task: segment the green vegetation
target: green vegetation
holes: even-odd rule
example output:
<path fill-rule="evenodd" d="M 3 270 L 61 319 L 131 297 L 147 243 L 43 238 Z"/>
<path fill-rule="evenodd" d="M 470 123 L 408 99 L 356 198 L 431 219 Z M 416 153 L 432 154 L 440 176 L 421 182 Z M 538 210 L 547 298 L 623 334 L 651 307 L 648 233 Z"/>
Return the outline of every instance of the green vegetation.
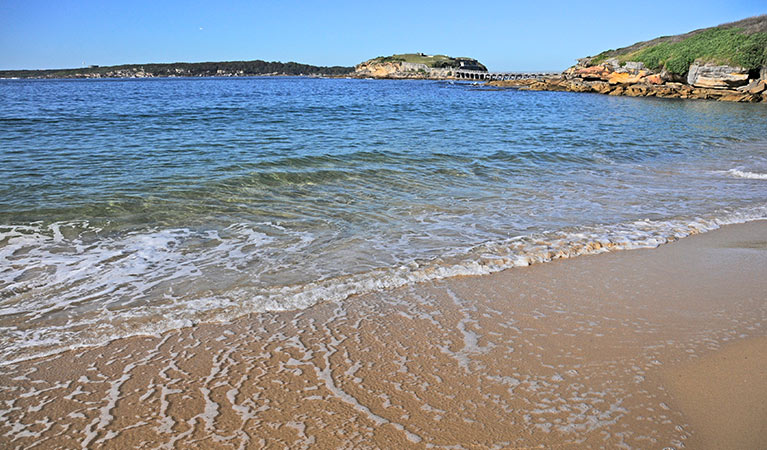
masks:
<path fill-rule="evenodd" d="M 617 58 L 621 65 L 628 61 L 635 61 L 644 63 L 646 67 L 655 70 L 665 69 L 672 73 L 681 75 L 686 73 L 690 65 L 696 61 L 705 63 L 724 64 L 752 69 L 767 66 L 767 16 L 758 16 L 733 23 L 695 31 L 682 35 L 661 37 L 650 41 L 638 43 L 626 48 L 602 52 L 591 59 L 590 65 L 600 64 L 609 58 Z"/>
<path fill-rule="evenodd" d="M 404 62 L 418 64 L 423 64 L 431 68 L 455 68 L 460 67 L 462 61 L 467 64 L 472 66 L 476 66 L 486 70 L 486 68 L 476 60 L 471 58 L 459 57 L 456 58 L 444 55 L 427 55 L 420 53 L 411 53 L 407 54 L 397 54 L 389 56 L 380 56 L 369 61 L 369 63 L 375 63 Z"/>
<path fill-rule="evenodd" d="M 590 64 L 593 65 L 597 65 L 603 62 L 609 58 L 612 57 L 615 51 L 614 49 L 610 49 L 602 52 L 595 56 L 591 58 Z"/>
<path fill-rule="evenodd" d="M 69 69 L 0 71 L 0 78 L 70 78 L 94 76 L 111 77 L 129 76 L 133 73 L 142 72 L 158 77 L 177 76 L 189 76 L 193 77 L 226 75 L 247 76 L 271 74 L 292 75 L 344 75 L 353 72 L 354 68 L 337 66 L 329 67 L 307 65 L 293 62 L 284 63 L 254 60 L 246 61 L 188 63 L 173 63 L 126 65 Z"/>
<path fill-rule="evenodd" d="M 767 65 L 767 33 L 756 33 L 749 35 L 743 34 L 741 29 L 730 29 L 712 28 L 695 35 L 680 42 L 672 43 L 662 43 L 628 54 L 619 56 L 619 62 L 632 61 L 643 62 L 649 69 L 659 69 L 664 68 L 672 73 L 681 74 L 686 73 L 689 67 L 694 61 L 709 62 L 720 64 L 727 64 L 752 69 Z"/>

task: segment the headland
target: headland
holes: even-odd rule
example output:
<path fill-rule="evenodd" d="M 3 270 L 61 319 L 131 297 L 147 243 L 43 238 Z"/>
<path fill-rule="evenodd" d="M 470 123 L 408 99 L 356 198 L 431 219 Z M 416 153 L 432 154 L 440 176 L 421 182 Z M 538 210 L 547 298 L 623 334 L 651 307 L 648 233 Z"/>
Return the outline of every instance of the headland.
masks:
<path fill-rule="evenodd" d="M 409 54 L 397 54 L 389 56 L 380 56 L 359 64 L 355 67 L 354 76 L 363 78 L 392 79 L 456 79 L 456 70 L 467 70 L 487 72 L 487 68 L 476 59 L 464 57 L 452 57 L 444 55 L 429 55 L 422 53 L 413 53 Z"/>
<path fill-rule="evenodd" d="M 577 64 L 565 70 L 561 76 L 529 80 L 492 81 L 491 85 L 501 87 L 516 86 L 531 90 L 564 91 L 645 97 L 692 99 L 707 99 L 738 102 L 767 102 L 767 14 L 713 27 L 697 30 L 681 35 L 661 37 L 615 50 L 608 50 L 594 56 L 579 59 Z"/>

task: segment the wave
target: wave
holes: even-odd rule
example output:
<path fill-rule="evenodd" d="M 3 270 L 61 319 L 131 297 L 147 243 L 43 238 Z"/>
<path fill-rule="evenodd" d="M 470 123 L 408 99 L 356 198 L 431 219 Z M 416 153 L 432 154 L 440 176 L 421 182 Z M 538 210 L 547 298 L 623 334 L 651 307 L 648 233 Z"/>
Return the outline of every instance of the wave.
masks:
<path fill-rule="evenodd" d="M 750 179 L 754 179 L 767 180 L 767 173 L 759 173 L 746 171 L 742 171 L 738 169 L 731 169 L 725 172 L 735 177 Z"/>
<path fill-rule="evenodd" d="M 636 221 L 610 225 L 590 226 L 519 236 L 508 240 L 484 243 L 463 251 L 428 260 L 415 260 L 399 265 L 286 285 L 250 283 L 253 273 L 284 268 L 285 263 L 272 263 L 271 269 L 263 264 L 276 254 L 306 254 L 314 236 L 294 233 L 273 224 L 262 224 L 261 231 L 240 223 L 219 231 L 196 231 L 187 229 L 155 230 L 104 237 L 86 223 L 35 224 L 0 228 L 0 339 L 1 365 L 85 346 L 101 345 L 118 338 L 139 335 L 152 335 L 205 322 L 225 322 L 250 313 L 304 309 L 321 302 L 339 302 L 358 295 L 456 276 L 479 275 L 566 258 L 626 249 L 651 248 L 728 224 L 767 219 L 767 204 L 704 218 Z"/>

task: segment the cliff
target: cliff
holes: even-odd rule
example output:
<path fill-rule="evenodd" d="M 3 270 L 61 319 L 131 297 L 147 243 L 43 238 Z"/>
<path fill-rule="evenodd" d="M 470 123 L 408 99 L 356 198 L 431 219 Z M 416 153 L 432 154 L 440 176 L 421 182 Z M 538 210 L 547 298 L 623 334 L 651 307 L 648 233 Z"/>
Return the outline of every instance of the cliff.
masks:
<path fill-rule="evenodd" d="M 418 79 L 449 79 L 454 78 L 454 72 L 458 69 L 487 71 L 487 68 L 475 59 L 469 58 L 457 58 L 444 55 L 426 55 L 422 53 L 400 54 L 385 57 L 378 57 L 359 64 L 355 67 L 354 75 L 363 78 Z"/>
<path fill-rule="evenodd" d="M 713 27 L 697 30 L 681 35 L 663 37 L 641 42 L 616 50 L 608 50 L 597 55 L 580 59 L 577 64 L 567 69 L 562 77 L 525 82 L 510 83 L 498 82 L 492 84 L 501 85 L 520 84 L 531 90 L 558 90 L 580 92 L 593 92 L 614 95 L 709 99 L 728 101 L 753 102 L 767 101 L 767 14 Z"/>

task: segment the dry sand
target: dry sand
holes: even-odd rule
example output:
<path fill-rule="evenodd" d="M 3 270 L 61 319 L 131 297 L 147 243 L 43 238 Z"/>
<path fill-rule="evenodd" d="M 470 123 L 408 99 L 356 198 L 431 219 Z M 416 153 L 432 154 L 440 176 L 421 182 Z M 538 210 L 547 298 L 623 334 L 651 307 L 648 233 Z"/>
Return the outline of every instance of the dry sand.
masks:
<path fill-rule="evenodd" d="M 483 276 L 456 278 L 352 298 L 342 303 L 324 304 L 303 311 L 254 315 L 228 324 L 203 325 L 158 336 L 117 340 L 104 347 L 80 350 L 0 368 L 0 447 L 5 448 L 173 448 L 407 448 L 756 448 L 767 443 L 767 375 L 767 221 L 732 226 L 653 249 L 586 256 Z"/>

